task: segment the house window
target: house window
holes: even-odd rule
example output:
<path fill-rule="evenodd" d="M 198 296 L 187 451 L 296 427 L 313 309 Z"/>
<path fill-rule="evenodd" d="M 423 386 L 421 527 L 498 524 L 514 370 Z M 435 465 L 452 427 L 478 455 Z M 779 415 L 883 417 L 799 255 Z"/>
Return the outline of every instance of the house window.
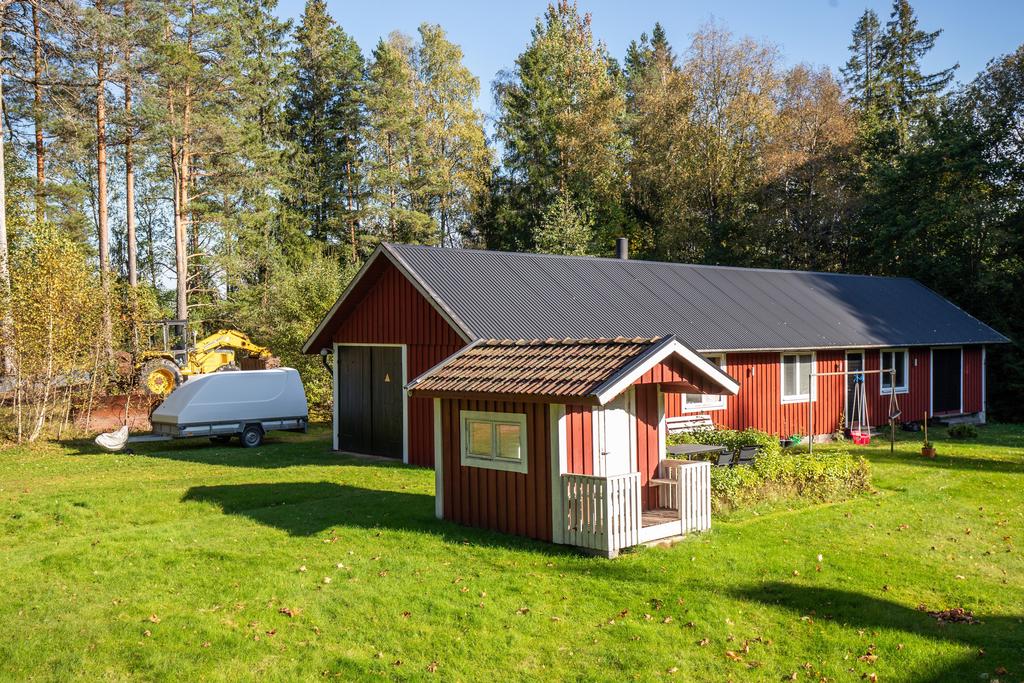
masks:
<path fill-rule="evenodd" d="M 526 437 L 526 415 L 521 413 L 481 412 L 483 411 L 460 411 L 462 441 L 461 450 L 461 465 L 523 473 L 527 473 L 528 455 Z"/>
<path fill-rule="evenodd" d="M 683 394 L 683 404 L 682 409 L 685 411 L 702 411 L 720 409 L 726 408 L 726 399 L 724 395 L 702 394 L 688 394 Z M 725 355 L 709 355 L 704 357 L 710 362 L 716 365 L 724 371 L 726 370 L 725 359 Z"/>
<path fill-rule="evenodd" d="M 781 353 L 781 367 L 782 403 L 789 403 L 804 402 L 815 399 L 817 387 L 811 384 L 809 373 L 814 369 L 815 355 L 812 351 L 803 353 Z"/>
<path fill-rule="evenodd" d="M 893 349 L 880 351 L 881 387 L 881 394 L 888 394 L 892 392 L 894 385 L 896 393 L 906 393 L 908 389 L 908 351 L 904 349 Z M 889 373 L 891 369 L 895 369 L 895 374 Z"/>

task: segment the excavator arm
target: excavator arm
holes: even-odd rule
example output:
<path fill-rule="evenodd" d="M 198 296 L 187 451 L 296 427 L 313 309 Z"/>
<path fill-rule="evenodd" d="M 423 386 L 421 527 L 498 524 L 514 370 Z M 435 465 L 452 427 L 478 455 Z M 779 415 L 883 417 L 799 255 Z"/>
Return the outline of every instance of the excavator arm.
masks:
<path fill-rule="evenodd" d="M 252 342 L 248 335 L 238 331 L 222 329 L 213 334 L 198 341 L 193 351 L 197 356 L 207 354 L 218 349 L 225 349 L 229 348 L 243 351 L 261 358 L 269 358 L 271 354 L 270 350 Z"/>

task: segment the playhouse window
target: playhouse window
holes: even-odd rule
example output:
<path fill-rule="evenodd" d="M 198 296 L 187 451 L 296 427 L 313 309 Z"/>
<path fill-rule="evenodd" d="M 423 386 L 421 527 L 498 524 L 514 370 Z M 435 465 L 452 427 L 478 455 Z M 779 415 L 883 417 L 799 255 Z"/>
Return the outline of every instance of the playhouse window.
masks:
<path fill-rule="evenodd" d="M 683 410 L 690 411 L 695 411 L 725 408 L 725 395 L 699 394 L 684 394 L 683 399 Z M 709 355 L 705 357 L 709 362 L 713 363 L 725 371 L 725 355 Z"/>
<path fill-rule="evenodd" d="M 462 465 L 525 473 L 527 472 L 526 414 L 474 411 L 460 411 L 462 440 L 461 461 Z"/>
<path fill-rule="evenodd" d="M 903 393 L 908 391 L 908 350 L 884 350 L 880 352 L 881 358 L 881 394 L 887 394 L 892 392 L 894 383 L 896 393 Z M 890 369 L 895 369 L 895 375 L 888 373 Z"/>
<path fill-rule="evenodd" d="M 783 353 L 781 359 L 781 369 L 782 399 L 784 403 L 811 401 L 815 392 L 808 374 L 813 370 L 815 357 L 814 353 Z"/>

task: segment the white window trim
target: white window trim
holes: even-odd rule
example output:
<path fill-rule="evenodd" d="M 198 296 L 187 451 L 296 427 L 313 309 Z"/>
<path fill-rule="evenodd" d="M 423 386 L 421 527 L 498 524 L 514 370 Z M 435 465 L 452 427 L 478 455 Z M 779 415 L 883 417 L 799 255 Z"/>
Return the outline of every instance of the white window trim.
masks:
<path fill-rule="evenodd" d="M 880 395 L 888 396 L 892 393 L 892 389 L 888 389 L 884 387 L 884 379 L 885 373 L 882 363 L 882 357 L 883 353 L 902 353 L 904 368 L 904 385 L 895 387 L 895 393 L 898 395 L 909 393 L 909 384 L 910 360 L 908 348 L 886 348 L 879 350 L 879 367 L 880 373 L 879 378 Z"/>
<path fill-rule="evenodd" d="M 779 372 L 781 404 L 797 404 L 817 401 L 817 376 L 813 377 L 809 388 L 810 394 L 803 394 L 787 396 L 785 393 L 785 380 L 784 376 L 785 372 L 784 358 L 787 356 L 798 356 L 811 354 L 811 365 L 815 372 L 817 368 L 815 351 L 803 350 L 805 351 L 791 351 L 781 352 L 779 356 Z"/>
<path fill-rule="evenodd" d="M 685 391 L 681 396 L 682 405 L 680 411 L 684 413 L 693 412 L 700 412 L 726 409 L 726 394 L 713 395 L 715 394 L 706 394 L 702 395 L 702 401 L 698 403 L 686 403 L 686 395 Z M 727 355 L 723 353 L 718 354 L 708 354 L 704 357 L 709 361 L 721 368 L 722 372 L 728 372 L 727 367 Z"/>
<path fill-rule="evenodd" d="M 526 474 L 528 470 L 528 458 L 527 417 L 525 413 L 512 413 L 460 410 L 461 455 L 460 462 L 464 466 Z M 469 420 L 487 422 L 493 425 L 502 424 L 513 424 L 520 427 L 520 448 L 521 458 L 517 461 L 499 458 L 495 456 L 490 458 L 473 455 L 468 453 L 468 433 L 467 424 Z"/>

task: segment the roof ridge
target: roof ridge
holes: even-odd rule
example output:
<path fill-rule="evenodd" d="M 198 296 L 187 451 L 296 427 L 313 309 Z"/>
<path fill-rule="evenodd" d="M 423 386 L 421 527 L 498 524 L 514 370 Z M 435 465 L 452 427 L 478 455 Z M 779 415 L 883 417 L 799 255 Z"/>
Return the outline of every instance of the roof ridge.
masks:
<path fill-rule="evenodd" d="M 492 249 L 481 249 L 470 247 L 442 247 L 430 245 L 384 242 L 388 247 L 440 252 L 459 252 L 470 253 L 474 252 L 492 254 L 522 256 L 531 258 L 576 261 L 606 261 L 626 264 L 631 263 L 649 265 L 707 269 L 814 275 L 841 277 L 918 281 L 911 277 L 892 275 L 877 275 L 841 272 L 727 265 L 639 259 L 620 259 L 616 257 L 585 255 L 567 255 L 527 252 L 521 252 Z"/>

